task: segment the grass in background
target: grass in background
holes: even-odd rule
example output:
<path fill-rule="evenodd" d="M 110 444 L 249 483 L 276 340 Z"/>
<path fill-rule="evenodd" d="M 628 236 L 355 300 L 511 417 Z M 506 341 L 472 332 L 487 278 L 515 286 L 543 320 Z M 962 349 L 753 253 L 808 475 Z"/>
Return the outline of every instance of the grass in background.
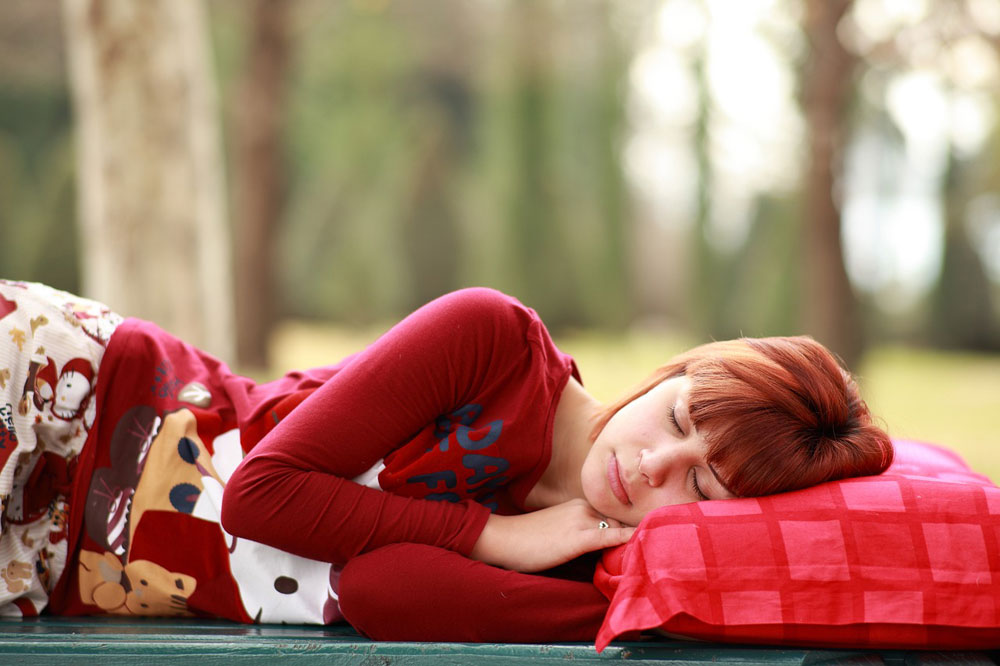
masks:
<path fill-rule="evenodd" d="M 874 350 L 862 365 L 859 380 L 870 407 L 893 437 L 912 439 L 944 445 L 956 451 L 977 471 L 987 475 L 995 482 L 1000 481 L 1000 438 L 997 431 L 1000 424 L 1000 356 L 957 353 L 898 347 L 887 347 Z"/>
<path fill-rule="evenodd" d="M 996 432 L 1000 423 L 1000 356 L 977 355 L 885 346 L 871 352 L 856 373 L 869 406 L 892 436 L 940 444 L 956 451 L 976 470 L 1000 482 L 1000 438 Z M 583 332 L 556 337 L 558 346 L 576 359 L 584 383 L 598 399 L 612 401 L 670 358 L 693 344 L 693 340 L 675 332 L 635 331 L 621 335 Z M 324 324 L 285 322 L 276 332 L 273 348 L 274 367 L 278 374 L 286 370 L 331 363 L 366 346 L 385 328 L 350 329 Z"/>

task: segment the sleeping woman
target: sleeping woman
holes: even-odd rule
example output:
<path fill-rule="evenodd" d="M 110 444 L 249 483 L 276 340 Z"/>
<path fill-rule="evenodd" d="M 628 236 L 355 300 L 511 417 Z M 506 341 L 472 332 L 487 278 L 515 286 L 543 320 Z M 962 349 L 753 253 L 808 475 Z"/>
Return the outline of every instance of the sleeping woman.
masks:
<path fill-rule="evenodd" d="M 609 602 L 590 582 L 597 552 L 627 542 L 644 515 L 662 505 L 780 493 L 840 478 L 881 473 L 892 460 L 891 440 L 874 423 L 855 383 L 825 348 L 806 337 L 733 340 L 702 345 L 677 356 L 621 400 L 604 406 L 587 393 L 573 359 L 558 349 L 534 311 L 500 292 L 478 288 L 450 293 L 418 309 L 361 352 L 335 363 L 260 384 L 231 373 L 224 364 L 145 321 L 119 318 L 101 305 L 30 283 L 0 283 L 0 349 L 7 413 L 0 488 L 5 500 L 0 562 L 8 588 L 0 587 L 0 609 L 9 614 L 114 614 L 215 616 L 246 622 L 346 622 L 379 640 L 532 641 L 593 640 Z"/>

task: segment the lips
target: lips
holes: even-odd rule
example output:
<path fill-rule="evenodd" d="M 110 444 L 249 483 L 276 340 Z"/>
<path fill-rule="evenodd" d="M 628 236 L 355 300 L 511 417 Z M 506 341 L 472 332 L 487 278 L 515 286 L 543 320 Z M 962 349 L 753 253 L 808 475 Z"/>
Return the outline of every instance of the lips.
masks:
<path fill-rule="evenodd" d="M 616 456 L 613 452 L 608 461 L 606 473 L 608 482 L 613 494 L 624 505 L 631 505 L 631 501 L 622 479 Z"/>

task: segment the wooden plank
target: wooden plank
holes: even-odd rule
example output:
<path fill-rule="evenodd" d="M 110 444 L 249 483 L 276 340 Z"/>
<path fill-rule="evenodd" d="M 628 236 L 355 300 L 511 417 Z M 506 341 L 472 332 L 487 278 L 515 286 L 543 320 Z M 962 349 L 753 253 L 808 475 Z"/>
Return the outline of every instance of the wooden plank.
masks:
<path fill-rule="evenodd" d="M 922 666 L 994 663 L 985 652 L 856 651 L 737 646 L 662 640 L 614 644 L 598 655 L 591 644 L 536 645 L 532 644 L 397 643 L 375 642 L 362 638 L 347 626 L 246 625 L 202 620 L 49 617 L 40 619 L 0 620 L 0 664 L 74 664 L 151 666 L 184 662 L 210 665 L 228 662 L 271 664 L 279 657 L 283 663 L 340 665 L 358 663 L 403 666 L 456 666 L 470 664 L 493 666 L 581 662 L 593 664 L 626 661 L 652 665 L 692 666 L 696 664 L 735 664 L 739 666 L 809 664 L 892 664 Z"/>

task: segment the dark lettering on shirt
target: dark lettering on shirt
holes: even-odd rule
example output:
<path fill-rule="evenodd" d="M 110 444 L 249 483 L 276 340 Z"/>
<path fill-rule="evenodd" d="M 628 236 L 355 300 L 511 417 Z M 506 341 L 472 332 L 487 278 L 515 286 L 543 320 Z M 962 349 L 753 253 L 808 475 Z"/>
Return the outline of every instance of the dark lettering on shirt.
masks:
<path fill-rule="evenodd" d="M 510 461 L 497 455 L 490 455 L 484 451 L 497 443 L 502 433 L 503 421 L 499 418 L 476 428 L 476 421 L 482 413 L 482 406 L 471 403 L 435 420 L 434 438 L 438 441 L 427 452 L 432 456 L 437 457 L 449 452 L 455 444 L 462 453 L 461 464 L 468 473 L 462 478 L 451 467 L 410 477 L 405 482 L 409 484 L 424 484 L 428 490 L 436 491 L 423 496 L 428 499 L 458 502 L 464 497 L 470 497 L 495 512 L 498 508 L 494 490 L 510 481 L 504 474 L 510 467 Z M 447 464 L 447 459 L 441 458 L 441 464 Z M 498 453 L 494 450 L 489 453 Z"/>

